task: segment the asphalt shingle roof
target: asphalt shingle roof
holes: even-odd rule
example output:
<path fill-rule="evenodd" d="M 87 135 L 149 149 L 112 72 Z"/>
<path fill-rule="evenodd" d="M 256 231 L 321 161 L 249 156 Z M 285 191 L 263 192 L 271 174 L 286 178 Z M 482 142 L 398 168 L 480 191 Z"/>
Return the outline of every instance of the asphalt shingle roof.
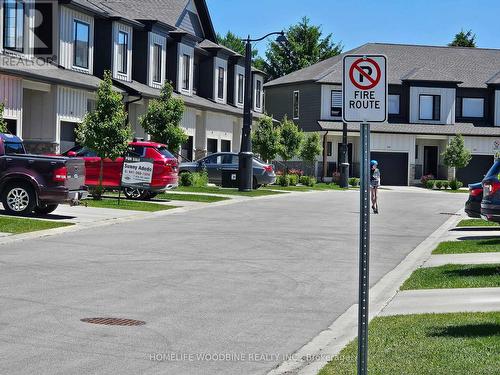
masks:
<path fill-rule="evenodd" d="M 385 54 L 388 59 L 388 84 L 401 84 L 402 80 L 443 81 L 458 83 L 460 87 L 483 88 L 489 83 L 500 83 L 500 49 L 492 49 L 431 46 L 373 43 L 368 43 L 348 52 L 354 54 Z M 342 54 L 267 83 L 266 87 L 308 81 L 315 81 L 328 84 L 340 84 L 342 80 Z"/>

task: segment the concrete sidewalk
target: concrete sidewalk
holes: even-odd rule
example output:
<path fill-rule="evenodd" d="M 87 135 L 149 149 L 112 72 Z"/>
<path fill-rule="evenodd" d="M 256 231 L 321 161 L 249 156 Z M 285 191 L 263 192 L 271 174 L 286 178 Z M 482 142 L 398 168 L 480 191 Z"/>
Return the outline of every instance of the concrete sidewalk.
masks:
<path fill-rule="evenodd" d="M 419 290 L 401 291 L 396 296 L 382 311 L 380 316 L 386 316 L 408 314 L 437 313 L 470 312 L 483 312 L 500 311 L 500 288 L 468 288 L 460 289 L 437 289 Z"/>

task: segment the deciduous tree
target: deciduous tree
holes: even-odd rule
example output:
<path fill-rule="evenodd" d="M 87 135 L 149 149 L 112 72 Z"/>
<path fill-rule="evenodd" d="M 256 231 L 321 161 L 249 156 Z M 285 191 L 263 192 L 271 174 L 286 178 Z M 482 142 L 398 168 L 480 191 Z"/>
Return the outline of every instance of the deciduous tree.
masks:
<path fill-rule="evenodd" d="M 270 116 L 264 116 L 259 121 L 257 128 L 253 131 L 252 138 L 252 143 L 253 151 L 261 156 L 261 158 L 267 161 L 274 160 L 279 151 L 280 147 L 280 129 L 279 124 L 275 124 Z"/>
<path fill-rule="evenodd" d="M 469 163 L 471 159 L 471 154 L 465 147 L 464 139 L 462 135 L 459 134 L 454 137 L 451 140 L 445 151 L 442 153 L 444 166 L 445 165 L 452 168 L 453 178 L 455 180 L 456 168 L 462 168 L 466 167 Z"/>
<path fill-rule="evenodd" d="M 8 133 L 7 124 L 3 117 L 4 111 L 5 106 L 4 103 L 0 103 L 0 133 Z"/>
<path fill-rule="evenodd" d="M 321 138 L 319 134 L 315 132 L 313 133 L 306 133 L 302 146 L 300 150 L 300 156 L 303 161 L 307 163 L 312 170 L 314 170 L 314 164 L 318 155 L 322 154 L 322 149 Z"/>
<path fill-rule="evenodd" d="M 300 150 L 303 139 L 303 133 L 296 124 L 285 116 L 281 122 L 280 131 L 280 144 L 278 153 L 285 163 L 298 155 Z"/>

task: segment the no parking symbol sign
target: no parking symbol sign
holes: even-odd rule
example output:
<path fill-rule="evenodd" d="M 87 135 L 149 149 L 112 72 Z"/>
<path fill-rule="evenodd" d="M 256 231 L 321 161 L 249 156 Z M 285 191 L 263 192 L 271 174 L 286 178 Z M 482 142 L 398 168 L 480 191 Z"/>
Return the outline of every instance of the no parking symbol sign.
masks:
<path fill-rule="evenodd" d="M 346 122 L 385 122 L 387 118 L 387 90 L 386 57 L 382 55 L 346 55 L 343 60 L 343 120 Z"/>

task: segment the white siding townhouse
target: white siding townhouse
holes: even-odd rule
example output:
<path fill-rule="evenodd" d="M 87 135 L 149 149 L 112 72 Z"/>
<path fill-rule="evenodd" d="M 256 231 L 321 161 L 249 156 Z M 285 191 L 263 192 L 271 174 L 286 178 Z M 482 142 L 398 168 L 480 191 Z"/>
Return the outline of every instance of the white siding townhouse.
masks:
<path fill-rule="evenodd" d="M 11 132 L 23 137 L 30 150 L 36 152 L 64 152 L 75 144 L 74 129 L 95 104 L 95 92 L 106 69 L 112 72 L 115 89 L 122 94 L 129 114 L 129 120 L 137 136 L 147 136 L 140 127 L 138 119 L 146 110 L 150 100 L 158 97 L 162 86 L 167 80 L 173 83 L 175 95 L 183 98 L 186 105 L 182 126 L 189 135 L 189 141 L 182 147 L 182 155 L 188 159 L 219 151 L 239 151 L 243 111 L 244 60 L 242 56 L 217 44 L 216 36 L 205 0 L 118 0 L 112 1 L 62 0 L 58 1 L 18 0 L 0 0 L 0 101 L 7 107 L 4 114 Z M 256 117 L 263 111 L 263 74 L 255 69 L 253 73 L 254 109 Z"/>
<path fill-rule="evenodd" d="M 384 185 L 405 185 L 418 183 L 423 175 L 431 174 L 438 178 L 451 178 L 450 171 L 443 165 L 442 154 L 450 140 L 455 134 L 462 134 L 473 157 L 468 167 L 457 171 L 457 178 L 466 183 L 480 182 L 493 162 L 494 149 L 500 145 L 500 50 L 492 49 L 408 45 L 370 43 L 348 52 L 355 54 L 384 54 L 388 57 L 389 111 L 388 122 L 380 124 L 372 124 L 371 157 L 380 161 Z M 287 114 L 305 131 L 320 132 L 324 141 L 324 154 L 317 162 L 317 172 L 319 176 L 331 177 L 333 172 L 338 170 L 340 145 L 342 141 L 342 54 L 265 84 L 266 111 L 278 119 Z M 359 176 L 359 124 L 348 124 L 348 153 L 352 175 Z"/>

